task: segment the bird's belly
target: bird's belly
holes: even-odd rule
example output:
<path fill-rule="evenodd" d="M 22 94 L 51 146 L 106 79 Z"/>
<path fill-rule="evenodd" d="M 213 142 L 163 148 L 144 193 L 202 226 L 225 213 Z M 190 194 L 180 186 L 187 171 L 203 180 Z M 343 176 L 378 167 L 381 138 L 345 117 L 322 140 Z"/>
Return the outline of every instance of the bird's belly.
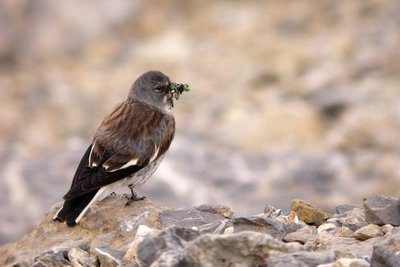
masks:
<path fill-rule="evenodd" d="M 154 161 L 150 163 L 145 167 L 144 168 L 128 177 L 109 185 L 107 185 L 104 191 L 99 199 L 100 200 L 106 197 L 113 192 L 115 192 L 117 189 L 129 186 L 133 188 L 141 185 L 145 183 L 151 176 L 156 170 L 160 164 L 164 156 L 161 156 L 161 157 Z"/>

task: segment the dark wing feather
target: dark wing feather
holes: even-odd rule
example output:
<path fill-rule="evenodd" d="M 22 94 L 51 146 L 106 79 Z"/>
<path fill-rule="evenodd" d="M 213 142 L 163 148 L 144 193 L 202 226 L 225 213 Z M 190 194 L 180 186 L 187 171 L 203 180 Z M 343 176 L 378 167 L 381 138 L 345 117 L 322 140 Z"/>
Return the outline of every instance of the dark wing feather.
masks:
<path fill-rule="evenodd" d="M 79 164 L 75 173 L 72 181 L 71 188 L 74 187 L 74 186 L 79 178 L 80 175 L 86 166 L 87 167 L 89 164 L 89 157 L 92 149 L 92 145 L 90 145 L 84 154 Z"/>

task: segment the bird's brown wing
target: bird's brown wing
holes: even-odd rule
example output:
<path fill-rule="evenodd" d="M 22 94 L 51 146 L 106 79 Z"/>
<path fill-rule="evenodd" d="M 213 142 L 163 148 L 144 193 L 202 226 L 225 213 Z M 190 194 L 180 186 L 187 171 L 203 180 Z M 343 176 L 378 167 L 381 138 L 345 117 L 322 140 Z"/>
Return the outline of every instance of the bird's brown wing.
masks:
<path fill-rule="evenodd" d="M 78 197 L 125 178 L 134 174 L 165 153 L 169 147 L 174 135 L 175 126 L 173 117 L 151 109 L 147 106 L 142 106 L 138 103 L 124 102 L 118 106 L 110 115 L 106 117 L 98 129 L 93 139 L 93 141 L 84 155 L 77 169 L 70 189 L 64 197 L 65 201 Z"/>

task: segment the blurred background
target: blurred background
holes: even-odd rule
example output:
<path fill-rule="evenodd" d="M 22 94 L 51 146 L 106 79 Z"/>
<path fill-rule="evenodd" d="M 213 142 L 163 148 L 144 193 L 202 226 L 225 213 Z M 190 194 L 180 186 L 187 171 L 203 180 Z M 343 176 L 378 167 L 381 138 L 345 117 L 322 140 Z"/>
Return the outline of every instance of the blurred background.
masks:
<path fill-rule="evenodd" d="M 334 1 L 210 1 L 162 1 L 153 0 L 119 1 L 97 0 L 78 1 L 26 0 L 4 0 L 0 5 L 0 244 L 17 240 L 35 226 L 68 189 L 75 169 L 94 132 L 104 116 L 118 103 L 126 98 L 131 83 L 146 70 L 155 69 L 165 72 L 172 80 L 189 83 L 191 91 L 181 97 L 175 106 L 177 133 L 171 148 L 156 174 L 137 192 L 152 200 L 173 207 L 185 207 L 207 203 L 227 204 L 239 215 L 260 213 L 267 203 L 287 211 L 293 198 L 302 198 L 331 211 L 339 204 L 348 203 L 360 204 L 363 197 L 376 193 L 398 196 L 400 181 L 400 2 L 395 0 Z"/>

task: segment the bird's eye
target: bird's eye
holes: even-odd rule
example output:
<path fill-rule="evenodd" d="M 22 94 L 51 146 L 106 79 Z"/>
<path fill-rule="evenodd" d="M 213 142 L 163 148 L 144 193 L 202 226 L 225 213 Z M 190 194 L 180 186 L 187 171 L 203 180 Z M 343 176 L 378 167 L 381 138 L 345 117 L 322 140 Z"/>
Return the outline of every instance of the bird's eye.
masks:
<path fill-rule="evenodd" d="M 161 92 L 163 88 L 162 85 L 158 85 L 154 87 L 154 91 L 159 92 Z"/>

